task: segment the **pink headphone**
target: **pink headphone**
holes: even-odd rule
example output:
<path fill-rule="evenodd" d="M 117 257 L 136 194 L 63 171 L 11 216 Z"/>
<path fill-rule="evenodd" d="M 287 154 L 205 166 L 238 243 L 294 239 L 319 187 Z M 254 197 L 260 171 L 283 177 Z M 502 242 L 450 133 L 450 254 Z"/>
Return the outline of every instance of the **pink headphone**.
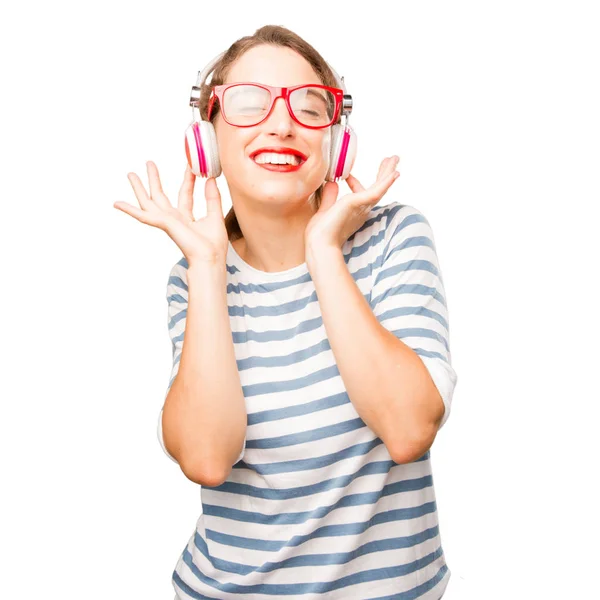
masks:
<path fill-rule="evenodd" d="M 193 113 L 193 120 L 186 130 L 185 135 L 185 147 L 188 164 L 194 175 L 204 177 L 218 177 L 221 173 L 221 168 L 215 130 L 212 122 L 202 120 L 199 111 L 199 102 L 201 87 L 214 65 L 220 60 L 224 53 L 220 53 L 203 70 L 198 72 L 196 85 L 192 87 L 190 102 Z M 341 114 L 341 123 L 332 126 L 330 164 L 326 177 L 326 181 L 337 181 L 346 179 L 352 168 L 356 155 L 357 138 L 352 128 L 347 123 L 348 117 L 352 110 L 352 97 L 346 93 L 346 89 L 343 80 L 332 67 L 328 65 L 336 78 L 338 85 L 344 92 Z"/>

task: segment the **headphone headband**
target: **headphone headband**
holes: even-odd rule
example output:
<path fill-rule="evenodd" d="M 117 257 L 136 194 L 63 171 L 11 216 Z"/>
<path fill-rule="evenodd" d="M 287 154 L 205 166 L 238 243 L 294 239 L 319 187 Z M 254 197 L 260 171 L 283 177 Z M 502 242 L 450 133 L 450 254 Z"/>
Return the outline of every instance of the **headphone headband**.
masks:
<path fill-rule="evenodd" d="M 185 146 L 188 165 L 194 175 L 204 177 L 217 177 L 221 172 L 221 166 L 215 129 L 212 122 L 202 120 L 199 108 L 201 89 L 212 69 L 226 52 L 222 52 L 214 58 L 198 73 L 196 85 L 192 86 L 191 95 L 189 104 L 192 108 L 193 120 L 186 130 L 185 137 Z M 352 110 L 352 97 L 347 93 L 344 82 L 344 78 L 339 76 L 330 64 L 326 63 L 335 77 L 338 87 L 343 90 L 343 98 L 340 123 L 331 125 L 331 146 L 329 166 L 325 178 L 329 181 L 340 181 L 348 176 L 353 165 L 356 154 L 356 136 L 351 126 L 347 124 L 348 117 Z"/>
<path fill-rule="evenodd" d="M 214 58 L 200 71 L 198 73 L 196 85 L 192 89 L 190 101 L 190 106 L 197 106 L 202 84 L 203 84 L 213 68 L 226 53 L 222 52 Z M 328 63 L 326 63 L 331 70 L 337 81 L 338 87 L 342 89 L 344 95 L 342 109 L 342 115 L 349 115 L 352 110 L 352 97 L 347 92 L 345 85 L 343 75 L 341 78 L 333 67 Z"/>

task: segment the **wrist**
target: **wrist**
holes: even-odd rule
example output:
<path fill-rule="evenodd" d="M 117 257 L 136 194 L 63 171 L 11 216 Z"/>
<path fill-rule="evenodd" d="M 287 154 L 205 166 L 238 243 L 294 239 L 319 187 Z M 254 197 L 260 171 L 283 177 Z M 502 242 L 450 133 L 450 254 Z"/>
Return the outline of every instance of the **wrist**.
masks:
<path fill-rule="evenodd" d="M 319 264 L 323 265 L 332 261 L 343 260 L 343 255 L 342 248 L 322 243 L 312 243 L 308 242 L 306 246 L 305 251 L 305 259 L 310 272 L 311 269 L 316 269 Z"/>
<path fill-rule="evenodd" d="M 197 276 L 201 278 L 214 277 L 226 277 L 226 263 L 224 259 L 215 259 L 213 260 L 188 260 L 188 278 L 191 277 Z"/>

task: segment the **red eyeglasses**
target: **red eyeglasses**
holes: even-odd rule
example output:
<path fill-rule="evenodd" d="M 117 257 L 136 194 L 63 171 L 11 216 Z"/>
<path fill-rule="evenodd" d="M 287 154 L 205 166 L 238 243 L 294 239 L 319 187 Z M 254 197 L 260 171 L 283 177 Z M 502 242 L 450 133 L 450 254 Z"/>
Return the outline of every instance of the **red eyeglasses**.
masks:
<path fill-rule="evenodd" d="M 343 90 L 319 84 L 309 84 L 290 87 L 277 87 L 249 82 L 243 82 L 213 86 L 208 108 L 208 117 L 209 121 L 214 102 L 218 99 L 223 118 L 228 124 L 239 127 L 248 127 L 260 124 L 270 115 L 276 99 L 283 97 L 291 117 L 298 124 L 311 129 L 318 129 L 330 126 L 337 120 L 343 101 Z"/>

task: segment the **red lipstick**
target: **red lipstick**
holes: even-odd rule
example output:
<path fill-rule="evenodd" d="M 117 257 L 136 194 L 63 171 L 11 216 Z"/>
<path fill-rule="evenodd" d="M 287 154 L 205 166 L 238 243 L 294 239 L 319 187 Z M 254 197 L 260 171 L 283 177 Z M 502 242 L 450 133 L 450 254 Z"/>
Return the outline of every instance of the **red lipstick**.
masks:
<path fill-rule="evenodd" d="M 250 155 L 250 157 L 255 164 L 260 167 L 270 171 L 281 172 L 295 172 L 303 165 L 307 158 L 306 155 L 295 149 L 287 147 L 264 147 L 253 151 Z M 258 154 L 264 152 L 286 154 L 292 154 L 299 157 L 301 162 L 297 165 L 285 164 L 257 163 L 254 159 Z"/>
<path fill-rule="evenodd" d="M 250 157 L 254 159 L 256 155 L 262 152 L 278 153 L 291 154 L 298 156 L 303 161 L 307 160 L 307 156 L 302 153 L 294 148 L 284 147 L 264 147 L 256 150 L 251 153 Z"/>

